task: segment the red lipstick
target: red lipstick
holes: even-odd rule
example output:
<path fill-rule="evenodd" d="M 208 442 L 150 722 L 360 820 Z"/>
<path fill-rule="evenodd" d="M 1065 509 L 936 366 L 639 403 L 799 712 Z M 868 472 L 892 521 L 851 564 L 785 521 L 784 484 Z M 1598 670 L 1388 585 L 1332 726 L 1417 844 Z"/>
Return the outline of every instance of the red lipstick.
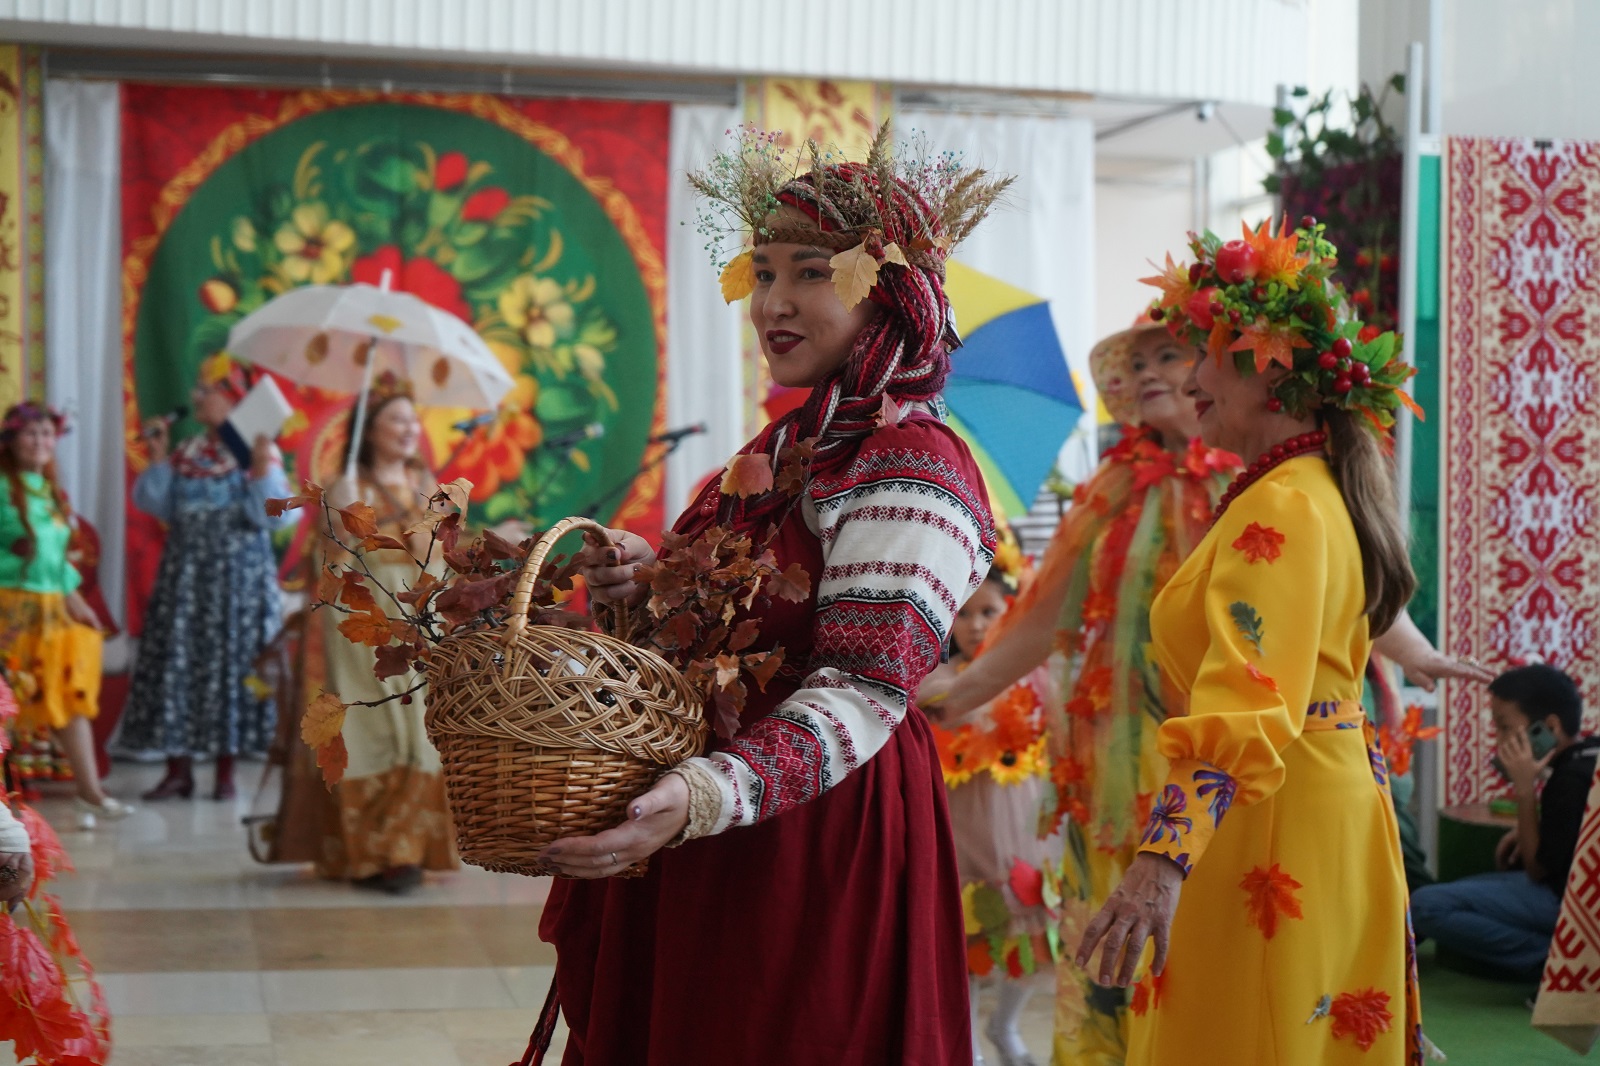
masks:
<path fill-rule="evenodd" d="M 773 330 L 765 334 L 768 350 L 775 355 L 786 354 L 799 344 L 804 338 L 789 331 Z"/>

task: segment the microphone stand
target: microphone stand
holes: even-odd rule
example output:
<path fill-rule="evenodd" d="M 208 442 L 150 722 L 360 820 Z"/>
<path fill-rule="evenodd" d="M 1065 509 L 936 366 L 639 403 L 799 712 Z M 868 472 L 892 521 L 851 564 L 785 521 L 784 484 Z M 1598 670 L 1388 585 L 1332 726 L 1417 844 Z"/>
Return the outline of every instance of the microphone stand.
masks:
<path fill-rule="evenodd" d="M 617 496 L 628 488 L 640 477 L 664 463 L 678 448 L 687 437 L 679 437 L 663 442 L 661 449 L 654 457 L 642 463 L 636 471 L 608 489 L 582 510 L 583 514 L 594 516 L 601 507 L 607 505 Z"/>

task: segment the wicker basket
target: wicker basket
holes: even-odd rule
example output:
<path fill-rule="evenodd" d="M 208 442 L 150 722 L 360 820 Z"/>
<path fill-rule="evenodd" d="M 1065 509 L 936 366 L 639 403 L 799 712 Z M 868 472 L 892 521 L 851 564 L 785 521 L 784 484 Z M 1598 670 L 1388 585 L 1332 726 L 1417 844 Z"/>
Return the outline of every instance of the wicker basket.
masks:
<path fill-rule="evenodd" d="M 538 854 L 556 839 L 599 832 L 624 822 L 626 802 L 649 788 L 664 770 L 701 750 L 708 731 L 699 698 L 674 667 L 657 654 L 604 634 L 528 624 L 527 613 L 536 577 L 555 542 L 576 528 L 607 536 L 603 527 L 585 518 L 567 518 L 545 533 L 525 562 L 505 627 L 444 638 L 431 657 L 426 717 L 428 735 L 440 753 L 460 854 L 466 862 L 493 870 L 533 875 L 555 873 L 539 862 Z M 624 874 L 643 873 L 642 862 Z"/>

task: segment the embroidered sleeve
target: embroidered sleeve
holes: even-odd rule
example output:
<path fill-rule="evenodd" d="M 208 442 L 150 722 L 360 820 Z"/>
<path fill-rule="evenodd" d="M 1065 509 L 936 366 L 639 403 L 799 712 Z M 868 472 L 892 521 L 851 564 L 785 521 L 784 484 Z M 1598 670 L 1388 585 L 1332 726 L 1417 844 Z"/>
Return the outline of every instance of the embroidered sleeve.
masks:
<path fill-rule="evenodd" d="M 718 782 L 722 803 L 709 833 L 760 822 L 817 797 L 877 754 L 906 715 L 911 694 L 939 660 L 955 612 L 985 576 L 993 558 L 994 532 L 978 475 L 964 454 L 958 458 L 927 444 L 927 433 L 948 433 L 941 427 L 880 432 L 841 476 L 811 486 L 824 558 L 818 586 L 810 672 L 802 686 L 774 712 L 737 737 L 730 747 L 696 762 Z"/>
<path fill-rule="evenodd" d="M 1266 483 L 1231 507 L 1223 518 L 1204 600 L 1208 648 L 1190 693 L 1188 715 L 1170 718 L 1158 729 L 1158 750 L 1170 761 L 1170 771 L 1141 840 L 1140 850 L 1164 855 L 1190 871 L 1233 803 L 1247 804 L 1269 797 L 1284 781 L 1283 749 L 1300 735 L 1312 697 L 1328 576 L 1326 537 L 1321 517 L 1305 493 L 1286 485 Z"/>

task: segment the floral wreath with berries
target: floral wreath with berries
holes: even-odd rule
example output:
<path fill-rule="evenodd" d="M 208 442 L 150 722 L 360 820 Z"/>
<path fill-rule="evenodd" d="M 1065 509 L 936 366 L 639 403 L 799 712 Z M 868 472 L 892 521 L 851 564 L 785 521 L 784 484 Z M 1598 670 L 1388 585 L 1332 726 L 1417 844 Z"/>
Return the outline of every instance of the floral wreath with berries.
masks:
<path fill-rule="evenodd" d="M 65 414 L 50 406 L 36 403 L 32 401 L 21 401 L 6 411 L 4 419 L 0 423 L 0 442 L 8 442 L 21 432 L 27 426 L 35 422 L 46 421 L 50 422 L 58 436 L 63 435 L 70 430 L 69 421 Z"/>
<path fill-rule="evenodd" d="M 1381 434 L 1393 427 L 1402 405 L 1422 419 L 1424 413 L 1402 387 L 1417 371 L 1399 358 L 1401 343 L 1397 333 L 1371 331 L 1349 313 L 1349 302 L 1331 274 L 1337 265 L 1337 248 L 1324 237 L 1325 226 L 1308 216 L 1290 233 L 1286 218 L 1275 234 L 1269 220 L 1253 230 L 1244 224 L 1241 239 L 1224 242 L 1212 232 L 1190 236 L 1191 264 L 1175 263 L 1169 253 L 1158 275 L 1140 280 L 1162 290 L 1150 312 L 1175 338 L 1205 349 L 1218 363 L 1230 353 L 1240 374 L 1261 373 L 1276 364 L 1289 371 L 1269 397 L 1268 408 L 1303 417 L 1325 405 L 1361 415 L 1372 432 Z"/>

